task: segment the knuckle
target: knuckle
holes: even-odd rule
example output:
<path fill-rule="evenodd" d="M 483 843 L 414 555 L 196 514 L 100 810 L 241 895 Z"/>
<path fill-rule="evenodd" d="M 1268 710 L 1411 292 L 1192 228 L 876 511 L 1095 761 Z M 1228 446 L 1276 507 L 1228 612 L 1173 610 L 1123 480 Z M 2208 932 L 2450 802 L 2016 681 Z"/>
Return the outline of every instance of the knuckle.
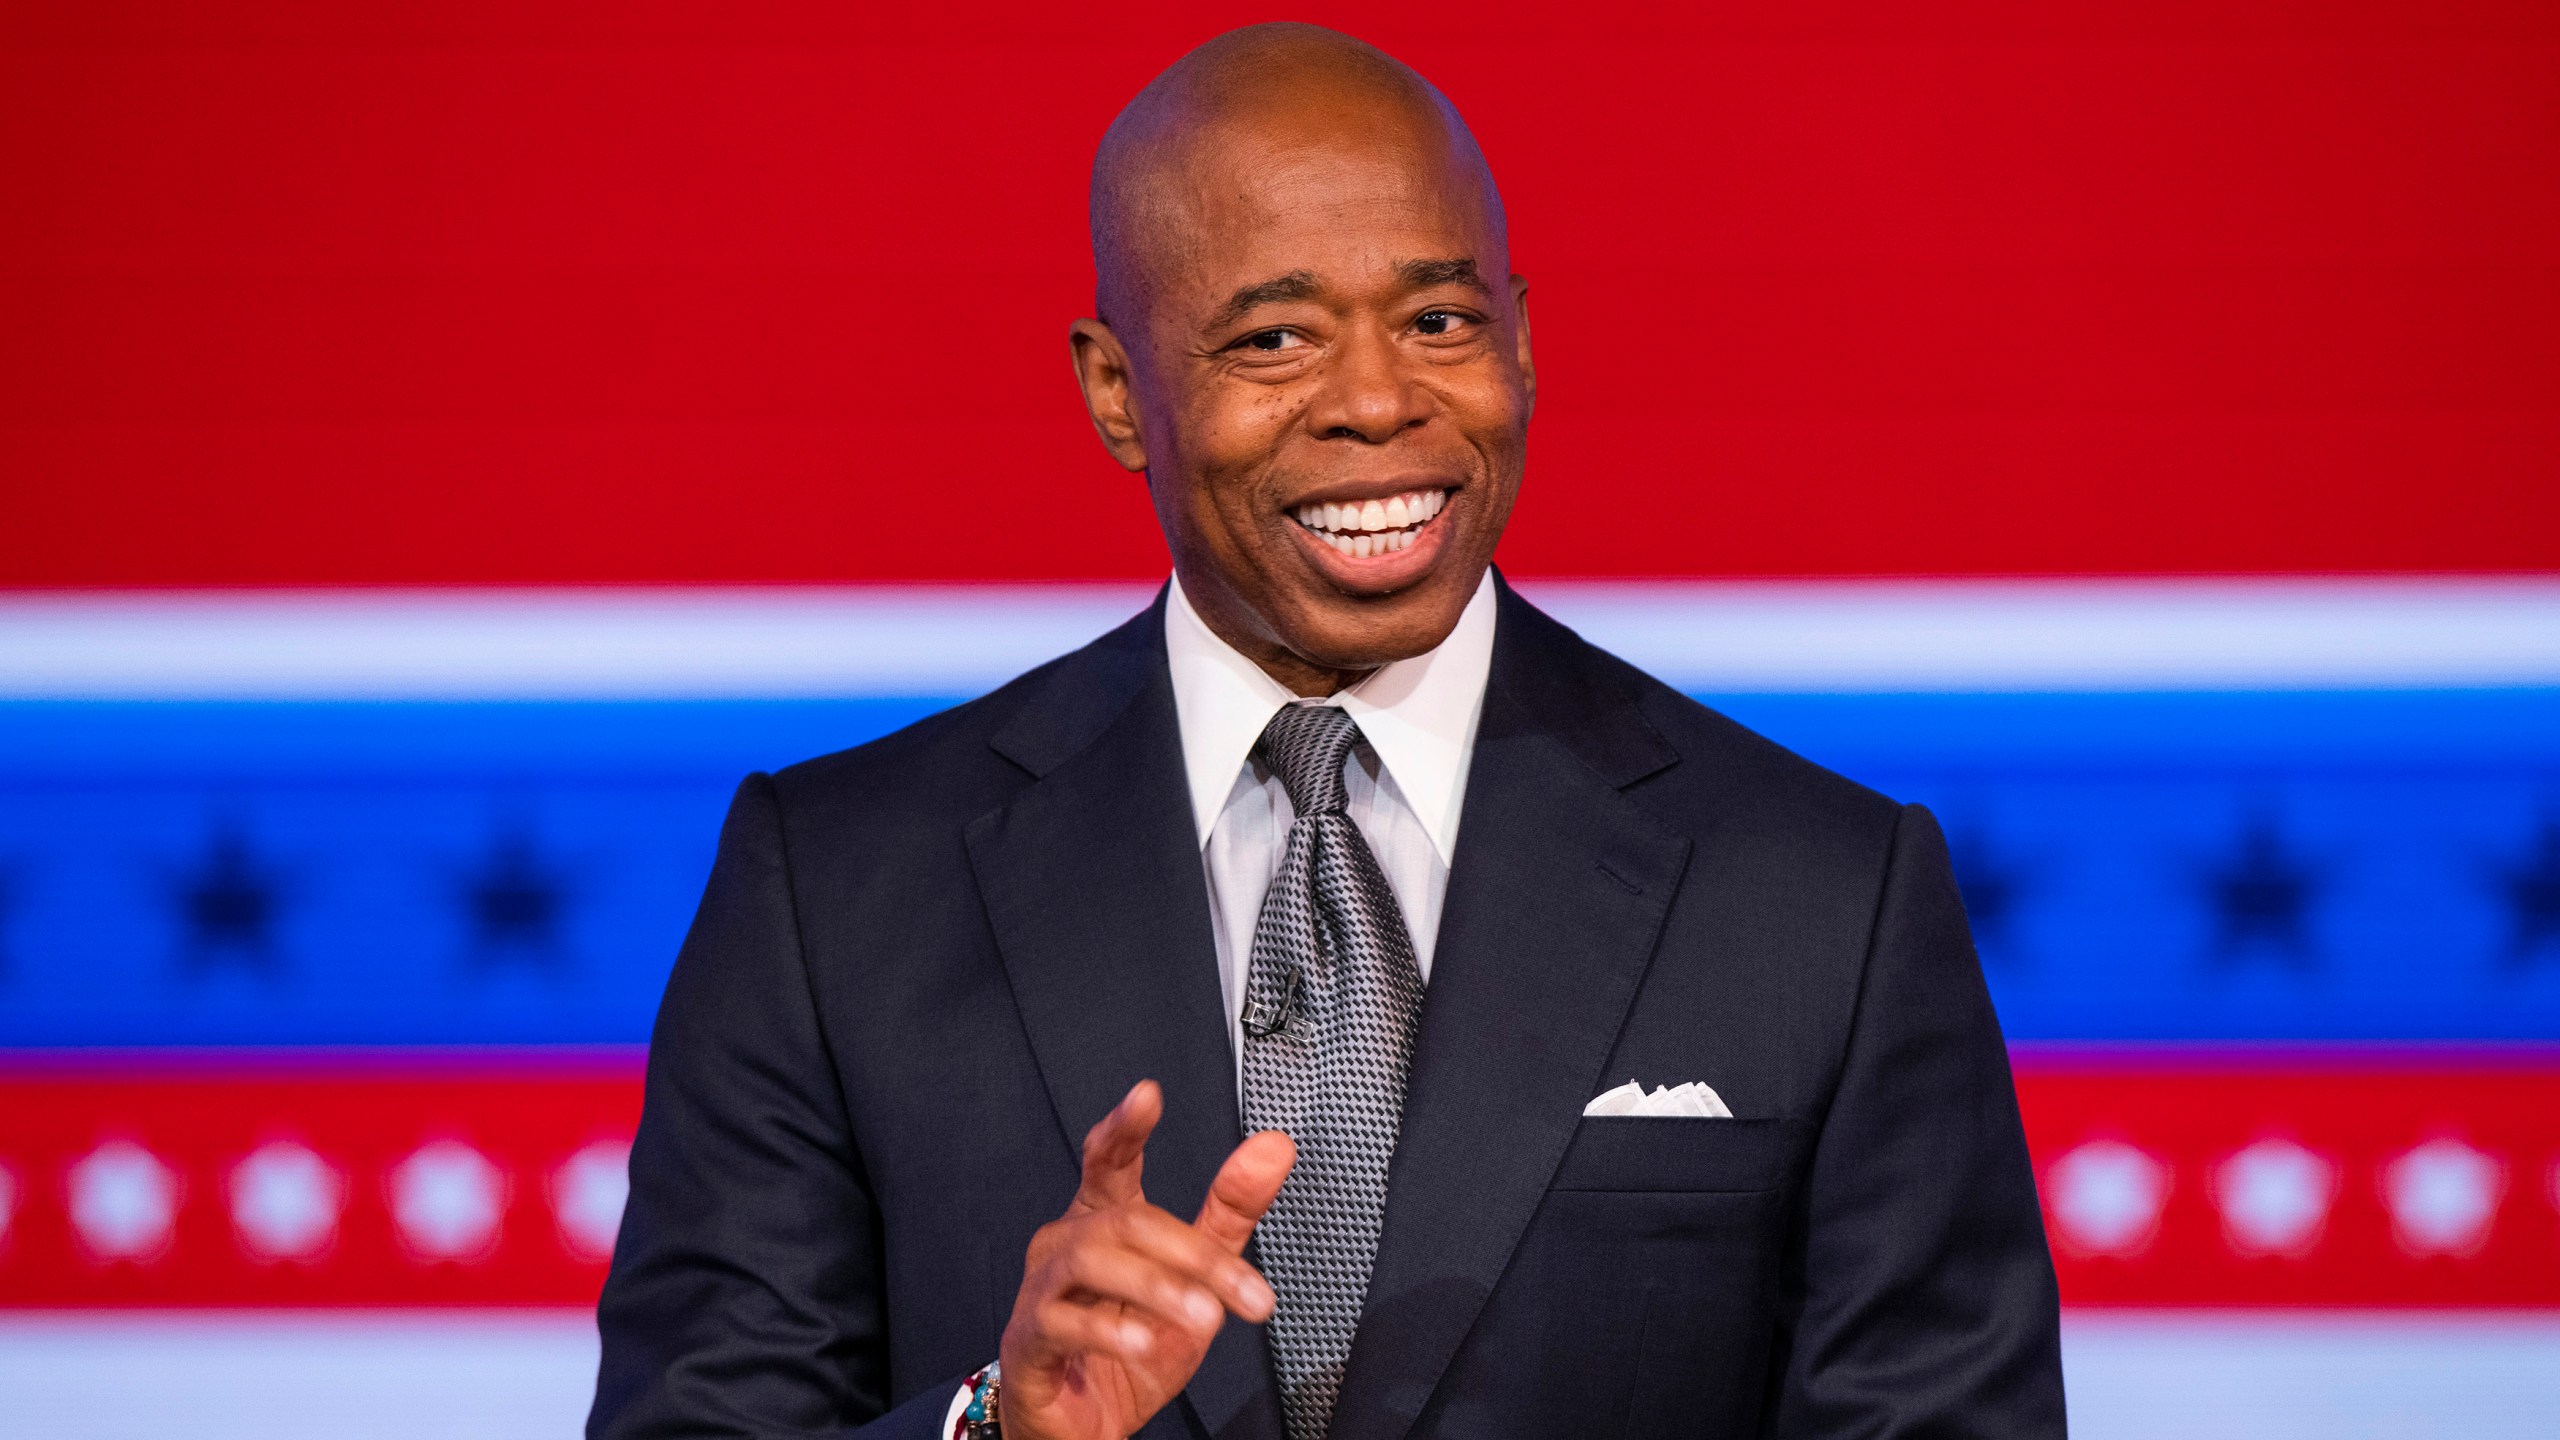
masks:
<path fill-rule="evenodd" d="M 1071 1281 L 1080 1286 L 1091 1286 L 1098 1274 L 1098 1264 L 1093 1247 L 1079 1246 L 1062 1253 L 1060 1260 L 1060 1267 Z"/>
<path fill-rule="evenodd" d="M 1052 1351 L 1077 1348 L 1081 1335 L 1072 1312 L 1061 1310 L 1054 1302 L 1035 1311 L 1031 1319 L 1031 1329 L 1043 1348 Z"/>
<path fill-rule="evenodd" d="M 1168 1261 L 1189 1268 L 1204 1268 L 1213 1264 L 1218 1249 L 1207 1235 L 1194 1227 L 1167 1216 L 1167 1222 L 1153 1229 L 1152 1238 Z"/>
<path fill-rule="evenodd" d="M 1067 1221 L 1056 1221 L 1042 1226 L 1034 1232 L 1026 1248 L 1025 1255 L 1025 1268 L 1036 1268 L 1048 1257 L 1067 1243 Z"/>

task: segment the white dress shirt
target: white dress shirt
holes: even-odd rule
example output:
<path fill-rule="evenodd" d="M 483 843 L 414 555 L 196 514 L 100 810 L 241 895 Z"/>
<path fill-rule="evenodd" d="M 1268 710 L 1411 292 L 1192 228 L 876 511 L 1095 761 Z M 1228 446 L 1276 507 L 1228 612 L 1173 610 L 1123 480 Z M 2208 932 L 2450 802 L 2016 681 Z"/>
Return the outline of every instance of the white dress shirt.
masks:
<path fill-rule="evenodd" d="M 1188 785 L 1208 890 L 1223 1005 L 1241 1100 L 1241 1007 L 1259 910 L 1283 857 L 1294 811 L 1282 782 L 1251 755 L 1272 714 L 1291 702 L 1336 705 L 1352 714 L 1363 736 L 1345 762 L 1347 813 L 1367 839 L 1404 915 L 1422 980 L 1428 983 L 1493 647 L 1496 601 L 1489 571 L 1448 637 L 1432 651 L 1386 665 L 1346 690 L 1320 701 L 1302 701 L 1209 629 L 1175 579 L 1166 608 L 1166 643 Z M 964 1384 L 947 1409 L 942 1434 L 952 1435 L 972 1393 Z"/>
<path fill-rule="evenodd" d="M 1200 838 L 1231 1051 L 1241 1088 L 1241 1010 L 1259 908 L 1281 862 L 1294 812 L 1283 783 L 1251 753 L 1274 712 L 1291 703 L 1336 705 L 1352 715 L 1362 734 L 1345 765 L 1347 812 L 1368 841 L 1404 915 L 1421 975 L 1427 985 L 1492 653 L 1496 600 L 1488 573 L 1446 641 L 1427 653 L 1385 665 L 1355 685 L 1321 701 L 1302 701 L 1209 629 L 1175 580 L 1166 609 L 1166 644 L 1197 834 Z"/>

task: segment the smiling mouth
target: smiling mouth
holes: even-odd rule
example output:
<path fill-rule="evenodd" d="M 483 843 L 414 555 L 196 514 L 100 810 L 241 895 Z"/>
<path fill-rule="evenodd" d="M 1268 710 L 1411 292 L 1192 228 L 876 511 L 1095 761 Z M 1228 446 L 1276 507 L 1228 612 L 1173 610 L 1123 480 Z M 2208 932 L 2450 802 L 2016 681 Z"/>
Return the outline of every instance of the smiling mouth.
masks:
<path fill-rule="evenodd" d="M 1408 491 L 1383 501 L 1311 504 L 1298 507 L 1293 513 L 1296 521 L 1338 552 L 1357 559 L 1407 549 L 1431 520 L 1445 507 L 1448 491 L 1440 489 Z"/>

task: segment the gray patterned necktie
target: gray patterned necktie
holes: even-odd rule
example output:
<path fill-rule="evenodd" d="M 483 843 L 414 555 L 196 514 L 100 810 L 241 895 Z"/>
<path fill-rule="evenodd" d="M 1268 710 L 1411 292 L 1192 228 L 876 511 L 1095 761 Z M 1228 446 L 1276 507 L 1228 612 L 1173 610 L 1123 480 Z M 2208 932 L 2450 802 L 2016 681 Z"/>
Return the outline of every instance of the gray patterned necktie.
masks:
<path fill-rule="evenodd" d="M 1289 1440 L 1320 1440 L 1329 1424 L 1366 1293 L 1382 1223 L 1389 1163 L 1397 1140 L 1423 986 L 1404 917 L 1368 843 L 1346 812 L 1345 762 L 1360 734 L 1352 717 L 1337 707 L 1292 705 L 1279 710 L 1263 733 L 1256 752 L 1287 788 L 1295 814 L 1281 864 L 1265 896 L 1254 933 L 1244 1008 L 1244 1115 L 1248 1130 L 1285 1130 L 1297 1145 L 1296 1165 L 1256 1233 L 1259 1258 L 1278 1298 L 1269 1330 Z"/>

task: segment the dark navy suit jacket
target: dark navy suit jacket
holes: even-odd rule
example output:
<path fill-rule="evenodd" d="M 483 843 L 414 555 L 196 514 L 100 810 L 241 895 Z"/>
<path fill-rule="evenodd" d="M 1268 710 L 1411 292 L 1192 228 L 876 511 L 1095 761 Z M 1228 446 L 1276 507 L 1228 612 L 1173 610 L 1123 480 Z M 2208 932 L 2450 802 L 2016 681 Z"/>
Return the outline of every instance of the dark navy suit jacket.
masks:
<path fill-rule="evenodd" d="M 1331 1432 L 1338 1437 L 2061 1436 L 2056 1291 L 2008 1069 L 1940 834 L 1932 819 L 1802 761 L 1587 644 L 1503 587 L 1495 648 L 1372 1283 Z M 962 1377 L 995 1356 L 1031 1237 L 1076 1191 L 1080 1138 L 1141 1077 L 1162 1082 L 1168 1108 L 1145 1158 L 1149 1199 L 1187 1216 L 1240 1133 L 1210 919 L 1163 646 L 1162 602 L 1117 631 L 986 696 L 878 741 L 743 783 L 657 1023 L 621 1238 L 600 1306 L 603 1357 L 591 1437 L 928 1436 Z M 1280 1419 L 1261 1330 L 1230 1320 L 1187 1389 L 1143 1434 L 1278 1439 Z M 1738 1119 L 1583 1118 L 1586 1100 L 1624 1081 L 1710 1083 Z"/>

